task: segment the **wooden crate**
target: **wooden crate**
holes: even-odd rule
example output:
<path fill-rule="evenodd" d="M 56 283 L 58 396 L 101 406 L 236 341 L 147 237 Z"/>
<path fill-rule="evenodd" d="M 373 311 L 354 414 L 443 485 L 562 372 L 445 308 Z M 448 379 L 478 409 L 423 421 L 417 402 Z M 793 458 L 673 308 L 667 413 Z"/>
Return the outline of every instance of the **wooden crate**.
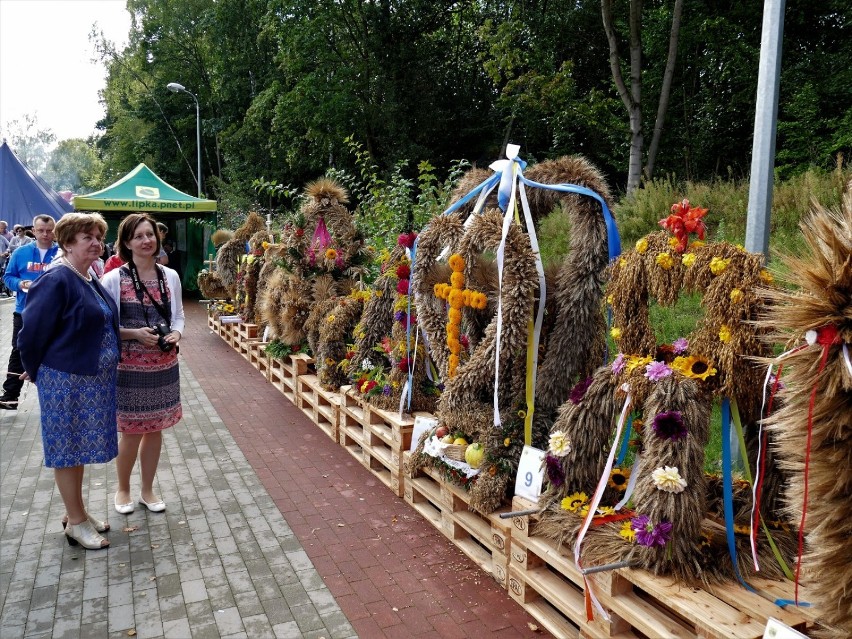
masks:
<path fill-rule="evenodd" d="M 310 374 L 302 374 L 295 377 L 297 405 L 321 430 L 334 440 L 338 441 L 338 428 L 341 399 L 339 393 L 327 391 L 321 385 L 317 376 Z"/>
<path fill-rule="evenodd" d="M 269 357 L 269 374 L 268 378 L 270 382 L 277 389 L 293 404 L 297 406 L 297 400 L 295 384 L 295 380 L 290 376 L 289 371 L 288 364 L 282 359 L 274 357 Z"/>
<path fill-rule="evenodd" d="M 511 562 L 509 568 L 509 591 L 544 627 L 557 636 L 579 631 L 581 637 L 684 637 L 757 639 L 762 637 L 768 618 L 773 617 L 802 633 L 814 624 L 811 613 L 779 608 L 772 602 L 783 595 L 764 585 L 765 592 L 750 593 L 734 582 L 695 588 L 676 583 L 672 578 L 657 577 L 643 570 L 625 569 L 589 575 L 602 606 L 610 613 L 611 622 L 597 614 L 592 622 L 586 621 L 583 578 L 567 548 L 559 549 L 549 540 L 535 536 L 534 523 L 537 515 L 525 515 L 512 518 Z M 515 498 L 512 511 L 520 511 L 534 506 L 530 501 Z"/>
<path fill-rule="evenodd" d="M 445 481 L 435 469 L 425 468 L 419 477 L 404 477 L 404 496 L 407 502 L 452 541 L 467 556 L 495 579 L 502 587 L 507 588 L 511 543 L 511 522 L 499 517 L 499 513 L 509 511 L 504 508 L 485 517 L 468 509 L 469 497 L 465 489 Z M 411 452 L 405 451 L 403 455 L 404 465 L 408 462 Z"/>
<path fill-rule="evenodd" d="M 211 313 L 208 313 L 207 324 L 208 322 L 208 327 L 213 333 L 219 334 L 219 326 L 220 324 L 217 317 Z"/>
<path fill-rule="evenodd" d="M 270 358 L 265 349 L 269 342 L 257 341 L 253 341 L 249 343 L 249 354 L 248 361 L 270 382 Z"/>

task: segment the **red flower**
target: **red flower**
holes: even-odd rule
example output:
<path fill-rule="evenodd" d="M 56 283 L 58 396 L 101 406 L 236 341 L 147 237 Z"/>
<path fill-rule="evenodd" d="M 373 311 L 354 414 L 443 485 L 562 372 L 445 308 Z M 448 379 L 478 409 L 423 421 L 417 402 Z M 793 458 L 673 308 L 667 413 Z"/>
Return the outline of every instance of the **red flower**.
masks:
<path fill-rule="evenodd" d="M 301 237 L 303 236 L 305 232 L 303 228 L 297 228 L 295 232 L 296 237 Z"/>
<path fill-rule="evenodd" d="M 413 232 L 409 233 L 404 233 L 399 235 L 397 243 L 408 248 L 412 248 L 415 241 L 417 237 L 417 234 Z"/>
<path fill-rule="evenodd" d="M 399 279 L 408 279 L 410 274 L 410 268 L 408 264 L 402 264 L 397 267 L 396 274 Z"/>
<path fill-rule="evenodd" d="M 403 372 L 407 372 L 409 367 L 410 361 L 408 357 L 401 359 L 399 363 L 398 364 L 398 368 Z"/>
<path fill-rule="evenodd" d="M 373 380 L 371 380 L 366 383 L 365 392 L 369 393 L 371 390 L 377 386 L 377 382 Z"/>
<path fill-rule="evenodd" d="M 397 292 L 401 295 L 407 295 L 409 291 L 409 279 L 400 279 L 397 284 Z"/>
<path fill-rule="evenodd" d="M 674 204 L 671 208 L 671 214 L 666 218 L 659 221 L 660 226 L 668 230 L 679 241 L 674 250 L 681 253 L 686 249 L 689 234 L 696 233 L 701 240 L 705 238 L 706 227 L 701 218 L 709 211 L 698 207 L 692 207 L 686 198 L 679 203 Z"/>

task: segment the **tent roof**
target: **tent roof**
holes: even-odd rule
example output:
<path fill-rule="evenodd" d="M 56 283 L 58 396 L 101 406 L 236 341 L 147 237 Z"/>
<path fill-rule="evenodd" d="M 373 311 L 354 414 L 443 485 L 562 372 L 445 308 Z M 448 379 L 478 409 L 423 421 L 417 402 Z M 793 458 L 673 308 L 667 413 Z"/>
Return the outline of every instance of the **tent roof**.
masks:
<path fill-rule="evenodd" d="M 78 195 L 73 198 L 74 207 L 78 210 L 111 211 L 120 211 L 127 212 L 138 211 L 155 212 L 159 214 L 210 212 L 216 211 L 217 205 L 216 201 L 193 197 L 176 189 L 161 179 L 142 162 L 135 169 L 113 184 L 99 191 L 84 195 Z"/>
<path fill-rule="evenodd" d="M 74 208 L 19 159 L 4 139 L 0 145 L 0 219 L 7 221 L 10 227 L 17 224 L 29 226 L 36 215 L 47 214 L 57 219 Z"/>

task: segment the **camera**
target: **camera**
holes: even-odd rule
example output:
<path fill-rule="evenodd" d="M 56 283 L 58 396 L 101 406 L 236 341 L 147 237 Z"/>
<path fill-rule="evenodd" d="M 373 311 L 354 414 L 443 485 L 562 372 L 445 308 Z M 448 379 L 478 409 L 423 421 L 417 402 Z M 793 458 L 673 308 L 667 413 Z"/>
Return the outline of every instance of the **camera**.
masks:
<path fill-rule="evenodd" d="M 158 342 L 157 342 L 159 349 L 163 352 L 168 352 L 172 350 L 174 346 L 173 344 L 165 341 L 164 337 L 170 333 L 171 329 L 168 323 L 164 322 L 159 322 L 153 327 L 158 335 Z"/>

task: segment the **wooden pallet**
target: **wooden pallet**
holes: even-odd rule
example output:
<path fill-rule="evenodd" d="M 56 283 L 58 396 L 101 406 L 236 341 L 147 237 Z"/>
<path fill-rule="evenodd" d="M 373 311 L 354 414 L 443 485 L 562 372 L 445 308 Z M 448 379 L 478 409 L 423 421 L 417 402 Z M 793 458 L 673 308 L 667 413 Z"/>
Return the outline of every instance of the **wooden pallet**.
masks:
<path fill-rule="evenodd" d="M 294 404 L 298 406 L 298 396 L 297 381 L 298 377 L 309 373 L 313 360 L 309 356 L 300 353 L 287 356 L 281 359 L 277 358 L 270 358 L 269 369 L 269 381 Z"/>
<path fill-rule="evenodd" d="M 773 602 L 778 595 L 751 593 L 734 583 L 695 588 L 679 584 L 670 578 L 655 576 L 643 570 L 625 569 L 589 575 L 601 604 L 610 614 L 610 622 L 597 613 L 593 621 L 587 622 L 584 603 L 584 581 L 567 548 L 559 549 L 549 540 L 529 535 L 531 516 L 513 517 L 509 582 L 509 593 L 555 636 L 577 635 L 590 638 L 643 637 L 759 639 L 763 634 L 768 618 L 772 617 L 803 633 L 814 624 L 810 614 L 778 607 Z M 533 506 L 529 501 L 514 498 L 513 511 L 524 510 Z"/>
<path fill-rule="evenodd" d="M 266 346 L 270 343 L 261 341 L 253 341 L 249 343 L 249 354 L 248 361 L 270 382 L 270 357 L 265 351 Z"/>
<path fill-rule="evenodd" d="M 339 393 L 327 391 L 321 385 L 317 376 L 310 374 L 302 374 L 295 377 L 297 405 L 321 430 L 334 440 L 338 441 L 338 428 L 341 399 Z"/>
<path fill-rule="evenodd" d="M 465 489 L 445 481 L 435 469 L 425 468 L 420 476 L 414 478 L 404 477 L 404 497 L 407 502 L 454 543 L 466 555 L 503 587 L 507 588 L 511 541 L 511 522 L 499 518 L 500 512 L 509 511 L 507 507 L 485 517 L 468 509 L 469 497 Z M 408 462 L 411 453 L 407 451 L 403 454 L 404 464 Z"/>
<path fill-rule="evenodd" d="M 251 361 L 250 348 L 252 343 L 259 341 L 259 326 L 255 324 L 244 323 L 236 324 L 235 339 L 234 347 L 247 361 Z"/>

